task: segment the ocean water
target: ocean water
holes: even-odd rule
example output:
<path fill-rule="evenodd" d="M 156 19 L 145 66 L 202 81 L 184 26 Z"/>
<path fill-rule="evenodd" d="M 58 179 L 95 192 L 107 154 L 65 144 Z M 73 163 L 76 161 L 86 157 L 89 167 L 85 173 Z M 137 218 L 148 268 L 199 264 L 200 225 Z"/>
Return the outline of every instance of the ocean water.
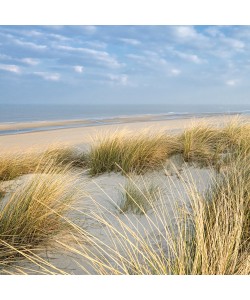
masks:
<path fill-rule="evenodd" d="M 0 129 L 0 135 L 17 134 L 38 131 L 44 131 L 58 129 L 88 126 L 96 126 L 105 124 L 120 123 L 124 123 L 123 117 L 147 116 L 149 120 L 154 121 L 161 120 L 209 116 L 221 114 L 250 114 L 250 105 L 233 105 L 229 106 L 217 105 L 165 105 L 161 104 L 149 105 L 148 104 L 142 105 L 30 105 L 20 105 L 0 104 L 0 124 L 16 123 L 15 129 L 3 130 Z M 83 121 L 76 124 L 70 123 L 61 125 L 51 126 L 44 125 L 39 127 L 33 125 L 33 122 L 44 121 L 70 121 L 79 120 Z M 32 122 L 27 128 L 18 128 L 18 122 Z"/>
<path fill-rule="evenodd" d="M 174 117 L 175 115 L 180 117 L 183 114 L 206 114 L 229 113 L 237 112 L 246 114 L 250 114 L 250 105 L 233 105 L 229 106 L 217 105 L 167 105 L 160 104 L 150 105 L 146 104 L 138 105 L 31 105 L 33 104 L 20 105 L 0 104 L 0 123 L 13 122 L 22 122 L 45 121 L 68 120 L 101 119 L 127 116 L 150 115 L 167 115 Z"/>

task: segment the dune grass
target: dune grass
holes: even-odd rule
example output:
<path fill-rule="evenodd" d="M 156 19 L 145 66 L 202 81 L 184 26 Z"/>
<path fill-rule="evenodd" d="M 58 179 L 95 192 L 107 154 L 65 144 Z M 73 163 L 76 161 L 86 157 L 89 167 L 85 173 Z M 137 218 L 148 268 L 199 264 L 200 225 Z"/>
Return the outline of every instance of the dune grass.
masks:
<path fill-rule="evenodd" d="M 152 182 L 148 179 L 144 179 L 142 177 L 136 180 L 131 178 L 127 180 L 127 181 L 122 192 L 122 200 L 120 204 L 120 209 L 122 213 L 130 212 L 141 215 L 146 214 L 147 210 L 151 208 L 153 204 L 157 199 L 160 195 L 160 190 L 159 186 Z"/>
<path fill-rule="evenodd" d="M 213 164 L 217 162 L 221 153 L 223 152 L 224 146 L 220 141 L 221 137 L 221 133 L 220 129 L 215 128 L 209 125 L 199 124 L 189 129 L 186 129 L 179 137 L 181 145 L 181 152 L 185 161 L 188 162 L 194 162 L 199 164 L 203 166 L 207 166 Z"/>
<path fill-rule="evenodd" d="M 178 144 L 176 139 L 167 135 L 163 132 L 153 132 L 146 131 L 135 134 L 137 135 L 132 135 L 128 132 L 116 132 L 101 138 L 92 147 L 88 155 L 88 159 L 89 173 L 92 175 L 97 175 L 106 172 L 115 172 L 123 170 L 124 173 L 134 172 L 138 174 L 142 174 L 149 170 L 160 167 L 170 155 L 176 151 L 178 147 Z"/>
<path fill-rule="evenodd" d="M 76 239 L 77 245 L 72 245 L 63 241 L 58 241 L 66 250 L 78 255 L 82 260 L 84 271 L 86 263 L 95 274 L 138 274 L 209 275 L 227 275 L 250 275 L 250 125 L 236 119 L 220 128 L 204 125 L 187 129 L 184 133 L 170 137 L 164 133 L 131 135 L 127 133 L 117 133 L 101 139 L 79 161 L 68 154 L 66 156 L 48 155 L 51 159 L 43 173 L 34 175 L 33 179 L 9 195 L 8 202 L 2 200 L 0 214 L 0 264 L 4 265 L 29 250 L 50 243 L 57 234 L 70 228 L 72 235 L 76 234 L 82 236 L 88 243 L 83 243 Z M 88 167 L 90 175 L 97 175 L 104 172 L 121 171 L 125 174 L 131 172 L 142 174 L 149 170 L 153 170 L 163 165 L 167 158 L 176 153 L 180 153 L 187 162 L 214 167 L 223 160 L 224 167 L 220 169 L 206 193 L 199 193 L 190 176 L 188 181 L 180 176 L 188 198 L 188 202 L 183 201 L 182 205 L 172 205 L 170 212 L 166 197 L 158 191 L 157 187 L 148 181 L 143 185 L 128 180 L 124 187 L 123 198 L 120 208 L 122 215 L 109 211 L 98 203 L 101 214 L 94 212 L 87 215 L 104 228 L 109 241 L 102 240 L 101 236 L 92 234 L 63 217 L 70 207 L 70 203 L 78 195 L 68 187 L 74 177 L 71 173 L 56 169 L 55 165 L 73 164 Z M 140 214 L 144 221 L 129 219 L 125 212 Z M 144 213 L 150 208 L 150 214 Z M 157 201 L 157 205 L 152 204 Z"/>
<path fill-rule="evenodd" d="M 65 166 L 70 164 L 75 167 L 84 167 L 86 158 L 84 153 L 79 153 L 76 149 L 68 147 L 61 145 L 53 145 L 49 147 L 49 148 L 42 152 L 32 149 L 23 153 L 19 152 L 13 153 L 4 153 L 0 155 L 0 180 L 11 180 L 19 176 L 26 174 L 38 172 L 43 172 L 47 167 L 48 160 L 55 165 L 53 166 Z"/>
<path fill-rule="evenodd" d="M 71 204 L 77 197 L 76 187 L 72 185 L 76 183 L 76 176 L 69 172 L 68 168 L 60 169 L 56 168 L 49 162 L 45 171 L 40 174 L 34 175 L 15 190 L 9 194 L 7 199 L 2 200 L 0 208 L 0 267 L 14 261 L 20 256 L 24 256 L 25 253 L 38 248 L 44 247 L 50 243 L 53 243 L 53 238 L 60 233 L 65 232 L 69 229 L 69 223 L 64 218 L 68 211 Z"/>
<path fill-rule="evenodd" d="M 89 235 L 89 243 L 95 246 L 95 251 L 87 249 L 84 244 L 79 246 L 77 254 L 82 256 L 84 263 L 88 262 L 97 274 L 117 274 L 152 275 L 156 274 L 179 275 L 250 275 L 249 210 L 249 161 L 246 169 L 242 169 L 242 158 L 238 162 L 233 161 L 227 170 L 213 178 L 213 183 L 206 193 L 199 193 L 192 181 L 184 185 L 189 197 L 189 201 L 177 206 L 173 206 L 172 211 L 174 215 L 172 216 L 166 204 L 166 199 L 161 198 L 157 206 L 151 206 L 152 213 L 145 216 L 143 223 L 128 219 L 122 220 L 111 212 L 106 212 L 105 215 L 112 215 L 112 219 L 116 218 L 119 225 L 115 225 L 109 218 L 102 215 L 93 215 L 107 230 L 107 234 L 111 240 L 107 243 L 97 236 Z M 88 235 L 81 229 L 81 234 Z M 246 160 L 243 164 L 245 166 Z"/>

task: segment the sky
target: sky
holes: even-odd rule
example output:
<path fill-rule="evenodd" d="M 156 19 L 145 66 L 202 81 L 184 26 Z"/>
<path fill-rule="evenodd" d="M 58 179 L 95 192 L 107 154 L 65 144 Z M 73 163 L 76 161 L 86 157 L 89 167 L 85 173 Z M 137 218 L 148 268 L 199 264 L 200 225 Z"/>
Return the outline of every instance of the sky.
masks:
<path fill-rule="evenodd" d="M 0 103 L 69 104 L 209 104 L 250 104 L 250 26 L 181 26 L 0 26 Z"/>

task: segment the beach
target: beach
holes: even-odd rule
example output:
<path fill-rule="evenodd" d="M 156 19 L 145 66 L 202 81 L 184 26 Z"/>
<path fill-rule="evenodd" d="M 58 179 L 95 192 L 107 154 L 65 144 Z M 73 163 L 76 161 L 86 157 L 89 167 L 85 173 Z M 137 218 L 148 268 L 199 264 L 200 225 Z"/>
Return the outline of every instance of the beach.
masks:
<path fill-rule="evenodd" d="M 187 128 L 204 121 L 212 125 L 217 125 L 219 126 L 223 124 L 227 121 L 235 117 L 226 115 L 224 116 L 220 116 L 188 118 L 170 120 L 150 121 L 148 116 L 140 117 L 133 117 L 122 119 L 123 123 L 113 124 L 114 119 L 109 125 L 110 119 L 107 119 L 105 125 L 78 127 L 79 122 L 82 126 L 82 121 L 68 121 L 26 122 L 10 124 L 0 123 L 0 130 L 15 130 L 27 128 L 58 126 L 73 125 L 76 127 L 72 128 L 65 128 L 17 134 L 4 135 L 0 135 L 0 139 L 1 151 L 22 151 L 28 148 L 40 149 L 44 149 L 52 144 L 64 144 L 70 146 L 77 146 L 85 148 L 93 139 L 97 135 L 114 132 L 118 130 L 126 129 L 130 131 L 136 131 L 146 128 L 159 129 L 168 131 L 174 133 L 180 132 L 185 128 Z M 242 119 L 249 120 L 250 116 L 242 116 Z M 120 118 L 118 122 L 122 122 Z"/>
<path fill-rule="evenodd" d="M 3 264 L 1 273 L 50 274 L 182 274 L 181 270 L 172 270 L 172 261 L 166 262 L 161 255 L 172 256 L 179 260 L 179 256 L 189 258 L 193 246 L 183 246 L 186 242 L 186 231 L 190 225 L 186 214 L 195 211 L 192 221 L 199 227 L 206 226 L 202 222 L 212 222 L 205 219 L 207 200 L 205 196 L 211 185 L 216 186 L 218 178 L 226 172 L 226 180 L 230 180 L 230 165 L 237 161 L 234 157 L 229 165 L 222 158 L 234 142 L 239 148 L 245 146 L 246 152 L 241 160 L 248 156 L 249 126 L 250 116 L 226 116 L 197 117 L 169 120 L 148 121 L 148 117 L 130 117 L 121 124 L 108 123 L 104 125 L 80 127 L 55 129 L 41 131 L 0 136 L 1 153 L 0 172 L 0 193 L 3 203 L 13 202 L 9 209 L 14 210 L 18 198 L 20 203 L 16 212 L 9 214 L 15 219 L 7 219 L 6 226 L 12 225 L 11 230 L 16 227 L 12 223 L 27 224 L 20 234 L 40 226 L 50 233 L 42 238 L 50 242 L 43 247 L 39 233 L 38 253 L 37 260 L 32 259 L 37 253 L 24 253 L 24 258 L 7 267 Z M 199 269 L 185 270 L 186 274 L 229 274 L 237 272 L 210 267 L 205 273 Z M 0 130 L 12 130 L 34 127 L 34 122 L 27 123 L 0 124 Z M 240 228 L 223 231 L 223 241 L 227 241 L 230 235 L 232 244 Z M 69 125 L 70 121 L 50 122 L 35 123 L 38 128 L 59 125 Z M 225 227 L 229 224 L 224 211 L 228 209 L 227 198 L 225 204 L 218 207 L 218 214 L 225 215 Z M 68 201 L 67 197 L 73 198 L 66 205 L 67 215 L 64 206 L 54 206 L 53 202 Z M 57 222 L 51 233 L 54 220 L 59 223 L 62 228 L 66 227 L 68 231 L 61 230 L 57 233 Z M 241 178 L 243 187 L 247 189 L 244 175 L 239 173 L 236 178 Z M 210 233 L 217 242 L 219 228 Z M 43 208 L 53 206 L 52 212 L 43 212 Z M 45 222 L 38 225 L 32 223 L 44 218 Z M 31 201 L 28 207 L 32 212 L 27 212 L 25 201 Z M 226 188 L 239 185 L 230 181 Z M 247 274 L 248 268 L 245 263 L 242 273 Z M 186 227 L 184 231 L 180 222 L 183 218 Z M 200 239 L 207 237 L 196 237 L 195 243 L 200 243 Z M 175 247 L 180 247 L 181 254 L 174 251 Z M 231 142 L 223 142 L 224 136 Z M 180 268 L 188 262 L 180 262 Z M 229 201 L 235 202 L 233 194 Z M 102 144 L 96 144 L 96 137 Z M 32 233 L 36 237 L 37 229 Z M 78 122 L 72 121 L 76 127 Z M 245 169 L 240 166 L 241 173 Z M 4 213 L 0 216 L 4 221 Z M 51 222 L 48 229 L 44 228 Z M 227 190 L 223 193 L 233 193 Z M 223 260 L 223 256 L 217 259 Z"/>

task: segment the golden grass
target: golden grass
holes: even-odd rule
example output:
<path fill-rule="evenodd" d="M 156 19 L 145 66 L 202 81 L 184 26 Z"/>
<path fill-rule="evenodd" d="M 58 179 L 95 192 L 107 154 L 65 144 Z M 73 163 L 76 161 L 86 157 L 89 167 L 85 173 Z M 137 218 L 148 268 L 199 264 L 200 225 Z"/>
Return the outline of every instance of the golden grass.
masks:
<path fill-rule="evenodd" d="M 29 252 L 53 242 L 53 238 L 58 234 L 69 229 L 69 223 L 64 219 L 73 201 L 77 198 L 76 183 L 76 176 L 69 172 L 68 168 L 60 169 L 56 168 L 49 162 L 44 173 L 33 175 L 14 191 L 9 193 L 7 199 L 2 199 L 0 210 L 0 267 L 8 263 L 15 261 L 17 257 L 22 256 Z"/>
<path fill-rule="evenodd" d="M 19 152 L 13 153 L 4 153 L 0 155 L 0 180 L 11 180 L 19 176 L 26 174 L 38 172 L 43 172 L 47 167 L 48 160 L 55 165 L 53 166 L 61 166 L 71 164 L 72 166 L 76 166 L 83 167 L 85 163 L 85 158 L 84 153 L 79 153 L 76 149 L 60 145 L 51 146 L 43 152 L 40 152 L 34 149 L 29 150 L 24 153 Z"/>
<path fill-rule="evenodd" d="M 189 181 L 179 176 L 189 200 L 179 205 L 174 204 L 169 208 L 168 199 L 160 193 L 155 200 L 152 196 L 156 190 L 147 183 L 145 187 L 127 182 L 124 188 L 125 201 L 120 208 L 122 215 L 109 210 L 96 201 L 95 206 L 99 206 L 99 211 L 82 212 L 83 216 L 92 219 L 104 228 L 108 241 L 103 240 L 101 236 L 93 234 L 78 226 L 68 219 L 62 217 L 68 210 L 72 201 L 77 195 L 70 191 L 68 183 L 73 181 L 73 175 L 54 168 L 55 164 L 62 166 L 66 163 L 72 165 L 72 161 L 77 161 L 68 154 L 59 158 L 53 154 L 54 160 L 50 160 L 50 167 L 10 195 L 7 202 L 2 200 L 2 208 L 0 212 L 0 261 L 2 265 L 26 253 L 33 255 L 33 249 L 50 242 L 56 234 L 70 227 L 72 235 L 82 236 L 86 243 L 77 238 L 75 246 L 60 240 L 60 245 L 70 252 L 78 255 L 80 264 L 84 272 L 99 274 L 134 274 L 223 275 L 250 274 L 250 155 L 250 125 L 236 119 L 220 128 L 204 125 L 199 125 L 187 130 L 183 134 L 170 137 L 163 133 L 154 134 L 148 133 L 133 135 L 126 133 L 117 133 L 101 139 L 80 161 L 87 165 L 91 175 L 123 170 L 124 175 L 131 172 L 141 173 L 158 168 L 174 153 L 180 153 L 186 161 L 212 167 L 223 161 L 224 165 L 213 179 L 213 185 L 204 193 L 199 192 L 189 173 Z M 126 212 L 144 213 L 140 216 L 129 217 Z M 180 197 L 183 191 L 178 191 Z"/>
<path fill-rule="evenodd" d="M 137 135 L 132 135 L 128 132 L 117 132 L 97 139 L 97 143 L 93 145 L 88 155 L 88 161 L 89 171 L 91 175 L 97 175 L 106 172 L 115 172 L 123 170 L 126 173 L 134 172 L 140 174 L 152 169 L 160 167 L 172 153 L 176 151 L 178 143 L 174 137 L 167 136 L 164 132 L 153 132 L 146 131 L 135 134 Z"/>
<path fill-rule="evenodd" d="M 215 163 L 219 159 L 219 155 L 223 150 L 223 146 L 220 142 L 221 135 L 221 131 L 218 129 L 206 124 L 199 124 L 189 129 L 184 130 L 183 134 L 179 137 L 181 145 L 181 152 L 185 161 L 188 162 L 194 162 L 199 163 L 204 166 Z"/>
<path fill-rule="evenodd" d="M 93 213 L 92 217 L 106 228 L 106 234 L 109 238 L 108 242 L 103 241 L 99 236 L 91 235 L 81 229 L 78 230 L 84 237 L 88 236 L 88 242 L 95 247 L 90 249 L 80 243 L 77 248 L 70 249 L 82 257 L 84 264 L 88 263 L 96 274 L 120 274 L 151 275 L 155 274 L 180 275 L 245 275 L 250 274 L 249 213 L 249 168 L 247 178 L 244 171 L 233 161 L 231 167 L 224 173 L 213 179 L 213 184 L 206 194 L 199 193 L 190 176 L 190 183 L 183 183 L 189 196 L 189 202 L 183 202 L 181 206 L 173 206 L 171 210 L 166 204 L 166 199 L 161 198 L 157 206 L 151 206 L 151 213 L 145 216 L 144 221 L 126 218 L 122 219 L 117 215 L 100 206 L 105 215 Z M 174 217 L 170 217 L 173 211 Z"/>
<path fill-rule="evenodd" d="M 141 178 L 139 179 L 135 179 L 129 178 L 125 184 L 123 188 L 122 195 L 122 199 L 120 203 L 120 211 L 123 213 L 130 212 L 141 215 L 146 214 L 147 210 L 151 208 L 153 204 L 160 196 L 160 189 L 158 185 L 148 179 Z"/>

